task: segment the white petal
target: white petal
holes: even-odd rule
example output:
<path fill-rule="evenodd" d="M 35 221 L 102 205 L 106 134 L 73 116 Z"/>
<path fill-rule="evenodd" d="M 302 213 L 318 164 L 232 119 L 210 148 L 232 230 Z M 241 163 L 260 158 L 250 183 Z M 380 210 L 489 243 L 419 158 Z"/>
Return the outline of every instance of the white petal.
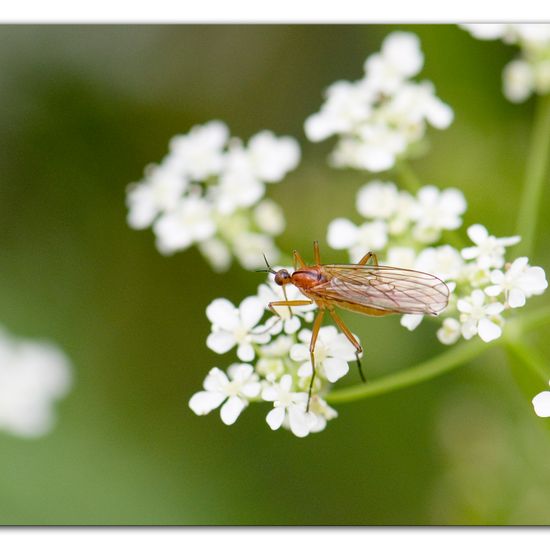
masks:
<path fill-rule="evenodd" d="M 412 332 L 420 324 L 424 316 L 420 314 L 406 314 L 401 317 L 400 324 Z"/>
<path fill-rule="evenodd" d="M 499 285 L 492 285 L 485 288 L 485 293 L 489 296 L 495 297 L 502 293 L 503 288 Z"/>
<path fill-rule="evenodd" d="M 327 242 L 332 248 L 339 249 L 345 249 L 350 247 L 357 242 L 358 229 L 351 221 L 344 218 L 338 218 L 330 222 L 327 233 Z"/>
<path fill-rule="evenodd" d="M 208 348 L 219 354 L 225 353 L 235 346 L 236 342 L 234 335 L 228 332 L 224 331 L 218 331 L 210 334 L 207 339 L 206 344 Z"/>
<path fill-rule="evenodd" d="M 201 391 L 194 394 L 189 401 L 189 406 L 194 413 L 198 415 L 206 415 L 221 404 L 227 396 L 224 393 L 216 392 Z"/>
<path fill-rule="evenodd" d="M 301 324 L 300 319 L 297 315 L 293 315 L 289 320 L 284 321 L 284 330 L 286 334 L 293 334 L 297 332 L 300 328 Z"/>
<path fill-rule="evenodd" d="M 204 381 L 203 386 L 205 390 L 212 392 L 220 392 L 224 393 L 225 387 L 229 382 L 229 381 L 226 375 L 223 371 L 216 367 L 213 367 L 209 372 L 207 376 Z"/>
<path fill-rule="evenodd" d="M 502 333 L 501 327 L 488 319 L 481 319 L 478 324 L 478 333 L 481 339 L 485 342 L 489 342 L 496 339 L 500 337 Z"/>
<path fill-rule="evenodd" d="M 290 352 L 290 358 L 294 361 L 299 362 L 309 360 L 310 358 L 309 350 L 307 346 L 303 344 L 296 344 L 291 347 Z"/>
<path fill-rule="evenodd" d="M 467 229 L 468 236 L 474 243 L 478 245 L 488 238 L 488 231 L 483 225 L 479 224 L 474 224 Z"/>
<path fill-rule="evenodd" d="M 266 417 L 266 421 L 272 430 L 277 430 L 282 424 L 284 420 L 285 414 L 285 409 L 282 407 L 276 407 L 269 412 Z"/>
<path fill-rule="evenodd" d="M 262 390 L 261 397 L 264 401 L 274 401 L 278 399 L 279 392 L 275 386 L 267 386 Z"/>
<path fill-rule="evenodd" d="M 298 437 L 306 437 L 309 433 L 309 427 L 308 418 L 305 411 L 301 406 L 291 405 L 289 408 L 289 423 L 292 433 Z"/>
<path fill-rule="evenodd" d="M 345 360 L 338 358 L 326 358 L 323 363 L 324 368 L 327 379 L 332 383 L 333 383 L 347 374 L 349 370 L 349 365 Z"/>
<path fill-rule="evenodd" d="M 255 398 L 260 394 L 262 387 L 260 382 L 251 382 L 244 385 L 241 389 L 241 393 L 245 396 L 249 398 Z"/>
<path fill-rule="evenodd" d="M 220 411 L 220 416 L 223 423 L 227 425 L 231 425 L 235 422 L 242 411 L 247 405 L 246 401 L 236 396 L 231 396 L 222 407 Z"/>
<path fill-rule="evenodd" d="M 251 296 L 244 299 L 239 306 L 239 312 L 244 328 L 251 329 L 259 322 L 265 311 L 262 301 L 256 296 Z"/>
<path fill-rule="evenodd" d="M 228 331 L 234 330 L 238 324 L 238 311 L 230 301 L 224 298 L 219 298 L 212 301 L 206 308 L 206 314 L 210 322 Z"/>
<path fill-rule="evenodd" d="M 237 349 L 237 354 L 238 358 L 242 361 L 252 361 L 255 356 L 254 347 L 250 344 L 246 343 L 244 344 L 240 344 Z"/>
<path fill-rule="evenodd" d="M 513 308 L 523 307 L 526 302 L 526 298 L 524 292 L 518 289 L 513 289 L 509 292 L 508 299 L 508 304 Z"/>
<path fill-rule="evenodd" d="M 532 399 L 532 403 L 534 407 L 535 413 L 540 417 L 550 417 L 550 391 L 545 391 L 538 394 Z"/>

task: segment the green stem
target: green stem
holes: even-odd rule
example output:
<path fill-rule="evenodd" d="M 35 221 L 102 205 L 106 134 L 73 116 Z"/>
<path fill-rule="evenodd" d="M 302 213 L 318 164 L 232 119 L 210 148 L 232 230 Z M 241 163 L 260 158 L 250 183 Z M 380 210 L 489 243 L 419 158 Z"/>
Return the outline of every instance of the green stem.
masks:
<path fill-rule="evenodd" d="M 366 384 L 360 384 L 330 392 L 325 398 L 328 403 L 335 403 L 348 402 L 387 393 L 425 381 L 445 373 L 465 363 L 482 354 L 485 350 L 497 345 L 505 344 L 510 340 L 517 341 L 524 331 L 531 330 L 545 324 L 550 323 L 550 307 L 546 307 L 513 319 L 508 322 L 504 336 L 487 344 L 478 338 L 458 345 L 443 353 L 408 369 L 378 379 Z"/>
<path fill-rule="evenodd" d="M 550 378 L 550 370 L 547 361 L 542 358 L 531 346 L 527 346 L 520 341 L 515 339 L 507 341 L 506 346 L 511 355 L 528 367 L 528 368 L 546 384 Z"/>
<path fill-rule="evenodd" d="M 420 180 L 412 169 L 409 163 L 405 160 L 400 160 L 396 163 L 395 170 L 401 182 L 407 189 L 411 194 L 416 194 L 421 187 L 421 183 Z"/>
<path fill-rule="evenodd" d="M 548 166 L 548 161 L 550 141 L 550 94 L 542 96 L 538 96 L 529 152 L 526 165 L 525 181 L 518 211 L 517 232 L 522 238 L 519 248 L 521 254 L 531 256 L 535 242 L 535 236 L 538 214 L 540 210 L 542 193 Z"/>

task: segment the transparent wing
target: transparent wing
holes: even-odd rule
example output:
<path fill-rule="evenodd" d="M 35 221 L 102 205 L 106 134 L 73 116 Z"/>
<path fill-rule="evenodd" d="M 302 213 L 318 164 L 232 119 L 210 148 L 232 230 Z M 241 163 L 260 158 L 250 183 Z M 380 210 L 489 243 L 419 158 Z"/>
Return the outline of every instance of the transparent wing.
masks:
<path fill-rule="evenodd" d="M 337 265 L 323 265 L 324 270 L 330 278 L 327 282 L 315 287 L 314 291 L 319 293 L 320 297 L 347 304 L 356 304 L 360 306 L 399 313 L 438 315 L 447 305 L 449 297 L 449 289 L 445 283 L 433 275 L 418 271 L 387 266 Z"/>

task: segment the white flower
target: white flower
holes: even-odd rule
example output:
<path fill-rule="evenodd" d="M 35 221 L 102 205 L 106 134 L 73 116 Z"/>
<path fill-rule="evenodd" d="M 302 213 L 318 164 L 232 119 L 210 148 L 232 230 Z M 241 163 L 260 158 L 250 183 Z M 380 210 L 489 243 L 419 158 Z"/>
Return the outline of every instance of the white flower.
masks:
<path fill-rule="evenodd" d="M 455 343 L 460 338 L 461 334 L 461 326 L 460 322 L 456 319 L 452 318 L 445 318 L 442 324 L 442 327 L 437 330 L 437 336 L 440 342 L 446 345 L 451 345 Z"/>
<path fill-rule="evenodd" d="M 404 327 L 411 331 L 418 327 L 422 320 L 424 316 L 421 314 L 403 314 L 400 320 L 400 324 Z"/>
<path fill-rule="evenodd" d="M 438 239 L 442 230 L 448 230 L 457 229 L 462 223 L 461 215 L 466 211 L 466 203 L 463 193 L 457 189 L 449 188 L 441 191 L 434 186 L 428 185 L 420 189 L 417 195 L 418 208 L 416 214 L 417 218 L 414 233 L 415 238 L 423 242 L 432 242 Z"/>
<path fill-rule="evenodd" d="M 250 399 L 260 396 L 261 386 L 258 376 L 250 364 L 231 364 L 228 370 L 228 376 L 218 368 L 212 368 L 205 379 L 203 385 L 205 391 L 199 391 L 192 396 L 189 402 L 189 406 L 196 415 L 206 415 L 223 403 L 220 412 L 220 416 L 225 425 L 231 425 L 235 422 L 240 414 L 248 404 Z"/>
<path fill-rule="evenodd" d="M 391 182 L 372 181 L 359 189 L 356 199 L 356 207 L 358 212 L 366 218 L 381 219 L 388 219 L 394 215 L 398 209 L 400 192 L 399 192 L 395 183 Z"/>
<path fill-rule="evenodd" d="M 348 361 L 352 361 L 356 359 L 354 346 L 352 345 L 344 334 L 338 332 L 334 326 L 326 326 L 320 328 L 315 348 L 315 367 L 317 372 L 331 383 L 335 382 L 346 374 L 349 370 Z M 295 344 L 290 351 L 290 358 L 301 364 L 297 374 L 301 377 L 309 377 L 313 374 L 309 350 L 309 345 L 312 333 L 309 329 L 304 329 L 298 334 L 299 340 L 304 343 Z"/>
<path fill-rule="evenodd" d="M 315 393 L 311 398 L 308 416 L 308 425 L 310 433 L 316 433 L 325 429 L 327 421 L 337 417 L 338 415 L 337 411 L 331 407 L 320 397 Z"/>
<path fill-rule="evenodd" d="M 491 285 L 484 290 L 490 296 L 499 296 L 501 293 L 505 293 L 508 305 L 513 308 L 522 307 L 525 303 L 527 298 L 533 295 L 541 295 L 548 286 L 544 270 L 540 267 L 532 267 L 528 265 L 528 258 L 524 257 L 519 257 L 508 268 L 505 272 L 496 270 L 491 273 Z"/>
<path fill-rule="evenodd" d="M 290 336 L 282 334 L 270 343 L 262 345 L 260 351 L 261 356 L 256 365 L 256 371 L 261 375 L 269 382 L 274 382 L 280 378 L 285 372 L 285 358 L 288 357 L 290 349 L 294 343 L 294 339 Z"/>
<path fill-rule="evenodd" d="M 550 417 L 550 391 L 543 391 L 535 396 L 532 400 L 532 403 L 536 414 L 540 417 Z"/>
<path fill-rule="evenodd" d="M 504 310 L 504 305 L 500 303 L 485 303 L 485 293 L 481 290 L 477 289 L 472 292 L 471 296 L 458 300 L 457 305 L 457 309 L 461 312 L 460 319 L 462 325 L 461 329 L 463 337 L 468 340 L 477 333 L 484 342 L 489 342 L 500 337 L 502 333 L 500 313 Z"/>
<path fill-rule="evenodd" d="M 277 260 L 279 256 L 279 251 L 276 247 L 271 236 L 248 231 L 238 234 L 232 244 L 235 255 L 243 267 L 250 270 L 264 267 L 263 253 L 273 260 Z"/>
<path fill-rule="evenodd" d="M 185 197 L 173 211 L 164 214 L 156 221 L 153 227 L 157 240 L 157 247 L 162 254 L 169 254 L 187 248 L 195 242 L 200 242 L 212 237 L 216 230 L 216 226 L 211 216 L 211 207 L 207 201 L 198 197 Z"/>
<path fill-rule="evenodd" d="M 482 40 L 492 40 L 503 37 L 507 30 L 507 24 L 481 23 L 476 24 L 461 24 L 460 26 L 471 33 L 476 38 Z"/>
<path fill-rule="evenodd" d="M 388 94 L 395 92 L 406 79 L 414 76 L 421 70 L 423 63 L 423 55 L 420 49 L 420 43 L 418 37 L 412 33 L 394 32 L 387 36 L 383 42 L 380 53 L 371 55 L 366 61 L 364 68 L 369 83 L 376 91 Z"/>
<path fill-rule="evenodd" d="M 370 105 L 372 93 L 361 81 L 354 83 L 345 81 L 337 81 L 326 90 L 326 101 L 319 112 L 309 117 L 305 123 L 305 133 L 309 140 L 314 142 L 321 141 L 335 134 L 353 131 L 358 121 L 364 120 L 370 115 L 371 109 Z"/>
<path fill-rule="evenodd" d="M 398 267 L 408 269 L 413 269 L 414 267 L 416 254 L 413 248 L 409 247 L 401 246 L 393 246 L 387 250 L 386 259 L 385 263 L 389 266 Z"/>
<path fill-rule="evenodd" d="M 265 324 L 272 324 L 271 332 L 275 334 L 282 330 L 287 334 L 293 334 L 297 332 L 301 325 L 300 319 L 304 319 L 307 322 L 312 322 L 314 316 L 313 312 L 316 308 L 315 304 L 301 306 L 273 306 L 279 318 L 275 322 L 269 321 Z M 269 282 L 259 286 L 257 295 L 266 308 L 270 302 L 286 300 L 287 298 L 291 301 L 305 299 L 305 297 L 295 285 L 289 285 L 285 286 L 286 298 L 281 287 L 271 280 Z M 275 271 L 282 268 L 278 266 Z M 289 271 L 291 268 L 285 267 Z"/>
<path fill-rule="evenodd" d="M 269 199 L 264 199 L 254 208 L 253 217 L 254 221 L 260 230 L 270 235 L 278 235 L 283 232 L 285 225 L 285 218 L 281 207 L 273 201 Z"/>
<path fill-rule="evenodd" d="M 354 262 L 358 261 L 366 252 L 371 250 L 376 251 L 384 248 L 388 242 L 387 227 L 386 222 L 379 220 L 365 223 L 360 226 L 356 226 L 350 221 L 344 218 L 337 218 L 330 223 L 328 228 L 327 239 L 330 247 L 337 249 L 348 249 L 351 261 Z"/>
<path fill-rule="evenodd" d="M 504 259 L 505 247 L 517 244 L 520 240 L 520 236 L 498 238 L 491 236 L 483 225 L 476 224 L 469 227 L 467 231 L 468 236 L 476 246 L 462 249 L 461 253 L 463 258 L 467 260 L 476 259 L 479 267 L 487 269 L 492 267 L 501 268 L 504 264 Z"/>
<path fill-rule="evenodd" d="M 248 144 L 248 153 L 250 160 L 251 167 L 255 176 L 266 182 L 277 182 L 283 179 L 286 173 L 296 168 L 300 159 L 300 149 L 297 141 L 293 138 L 287 136 L 277 137 L 270 131 L 266 130 L 258 133 L 251 138 Z"/>
<path fill-rule="evenodd" d="M 414 269 L 434 275 L 445 281 L 451 279 L 457 279 L 461 274 L 464 263 L 460 253 L 456 249 L 449 245 L 443 245 L 438 247 L 429 247 L 421 251 L 416 260 Z"/>
<path fill-rule="evenodd" d="M 0 332 L 0 428 L 20 437 L 36 437 L 44 435 L 52 429 L 54 422 L 53 403 L 68 392 L 71 382 L 71 367 L 68 359 L 58 348 L 50 344 L 24 340 L 18 341 L 6 333 Z"/>
<path fill-rule="evenodd" d="M 215 272 L 222 272 L 227 270 L 231 263 L 231 252 L 225 243 L 221 240 L 214 237 L 198 243 L 199 250 L 208 261 Z"/>
<path fill-rule="evenodd" d="M 193 127 L 188 134 L 176 136 L 170 141 L 170 148 L 169 161 L 179 168 L 193 181 L 200 181 L 219 173 L 223 164 L 223 150 L 229 135 L 228 127 L 221 121 L 211 121 L 211 122 Z"/>
<path fill-rule="evenodd" d="M 308 435 L 310 431 L 308 417 L 306 413 L 307 398 L 307 393 L 303 392 L 295 392 L 291 391 L 292 385 L 292 378 L 288 373 L 281 378 L 280 382 L 266 387 L 262 392 L 262 399 L 266 401 L 273 401 L 274 408 L 266 415 L 266 421 L 272 430 L 276 430 L 281 427 L 286 418 L 291 432 L 298 437 L 304 437 Z"/>
<path fill-rule="evenodd" d="M 212 331 L 207 339 L 207 346 L 218 354 L 222 354 L 237 346 L 237 356 L 242 361 L 250 361 L 254 359 L 255 353 L 252 343 L 265 343 L 269 340 L 269 336 L 266 332 L 256 334 L 253 330 L 265 312 L 262 302 L 256 297 L 252 296 L 243 300 L 238 309 L 227 299 L 219 298 L 212 301 L 206 309 L 206 314 L 212 325 Z"/>
<path fill-rule="evenodd" d="M 144 182 L 130 186 L 127 193 L 128 223 L 133 229 L 142 229 L 150 226 L 159 213 L 170 211 L 177 205 L 188 184 L 186 178 L 180 173 L 166 165 L 148 167 L 146 178 Z"/>
<path fill-rule="evenodd" d="M 503 92 L 506 98 L 513 102 L 517 103 L 525 101 L 531 94 L 534 88 L 534 77 L 532 65 L 523 60 L 515 60 L 508 63 L 505 67 L 503 73 Z"/>

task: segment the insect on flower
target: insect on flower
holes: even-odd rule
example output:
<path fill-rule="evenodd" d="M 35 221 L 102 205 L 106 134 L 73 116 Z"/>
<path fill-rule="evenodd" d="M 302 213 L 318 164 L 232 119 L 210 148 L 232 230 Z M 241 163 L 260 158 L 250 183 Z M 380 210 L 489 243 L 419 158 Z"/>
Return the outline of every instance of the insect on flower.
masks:
<path fill-rule="evenodd" d="M 394 313 L 437 315 L 443 311 L 448 304 L 449 289 L 445 283 L 434 275 L 414 270 L 379 265 L 376 253 L 369 252 L 356 264 L 321 264 L 318 241 L 314 241 L 314 265 L 307 265 L 297 251 L 293 251 L 294 271 L 291 275 L 286 269 L 273 270 L 264 255 L 268 272 L 274 274 L 275 283 L 284 288 L 288 284 L 293 284 L 309 299 L 305 300 L 286 300 L 269 302 L 268 307 L 276 316 L 275 306 L 301 306 L 315 303 L 319 309 L 313 325 L 312 333 L 309 349 L 312 367 L 312 374 L 309 388 L 307 410 L 308 412 L 315 373 L 315 346 L 324 315 L 328 311 L 333 320 L 355 348 L 358 367 L 361 378 L 365 382 L 360 363 L 361 345 L 336 312 L 336 307 L 371 316 L 382 316 Z M 366 265 L 372 258 L 373 264 Z"/>

